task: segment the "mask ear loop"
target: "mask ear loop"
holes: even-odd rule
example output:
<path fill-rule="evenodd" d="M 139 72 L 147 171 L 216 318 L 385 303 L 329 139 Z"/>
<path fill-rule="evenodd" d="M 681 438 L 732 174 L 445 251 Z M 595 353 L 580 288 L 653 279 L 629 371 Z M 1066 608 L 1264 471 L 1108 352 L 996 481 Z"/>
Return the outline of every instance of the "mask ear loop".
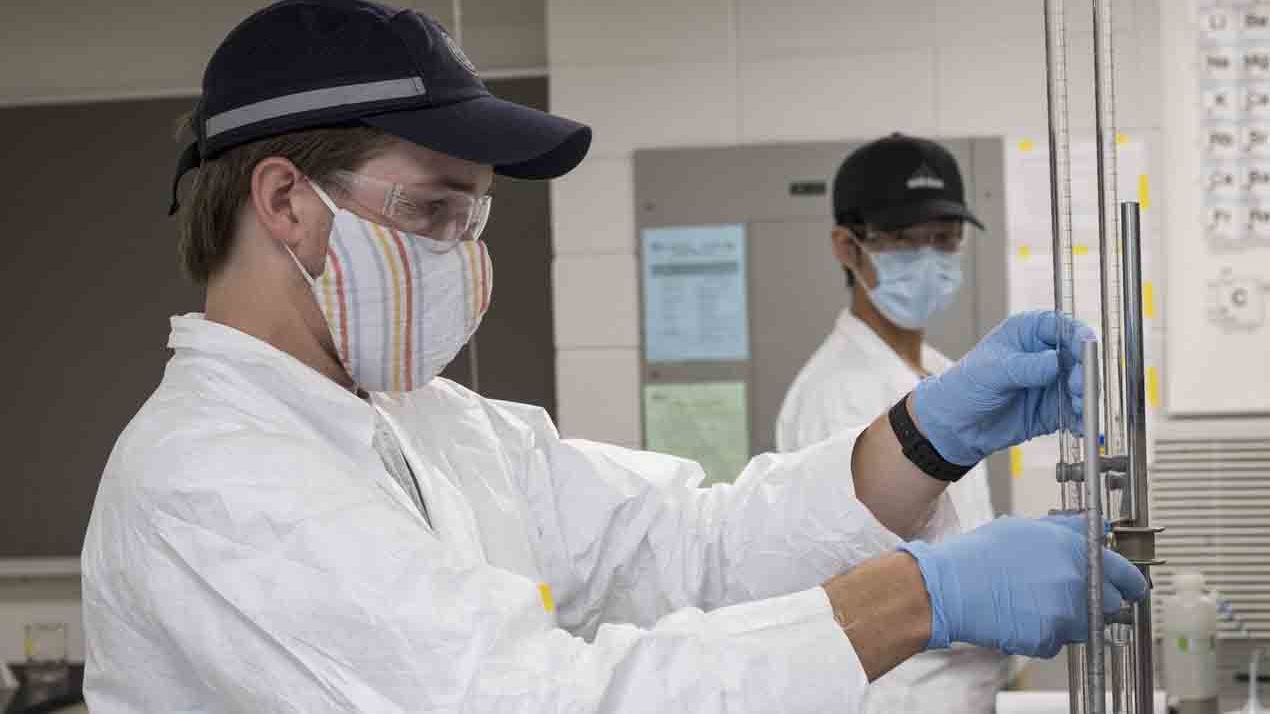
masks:
<path fill-rule="evenodd" d="M 311 186 L 322 202 L 326 205 L 333 215 L 338 215 L 340 210 L 326 192 L 314 181 L 306 177 L 306 181 Z"/>
<path fill-rule="evenodd" d="M 856 253 L 858 263 L 857 270 L 862 266 L 865 259 L 868 258 L 876 272 L 876 265 L 872 259 L 873 254 L 865 245 L 865 240 L 860 234 L 868 230 L 862 227 L 860 232 L 853 228 L 848 228 L 850 235 L 852 246 Z"/>
<path fill-rule="evenodd" d="M 320 199 L 333 214 L 333 216 L 337 216 L 340 210 L 326 192 L 314 181 L 306 177 L 306 180 L 313 189 Z M 284 248 L 299 270 L 306 282 L 311 288 L 316 287 L 317 278 L 313 277 L 298 259 L 289 245 L 284 244 Z"/>

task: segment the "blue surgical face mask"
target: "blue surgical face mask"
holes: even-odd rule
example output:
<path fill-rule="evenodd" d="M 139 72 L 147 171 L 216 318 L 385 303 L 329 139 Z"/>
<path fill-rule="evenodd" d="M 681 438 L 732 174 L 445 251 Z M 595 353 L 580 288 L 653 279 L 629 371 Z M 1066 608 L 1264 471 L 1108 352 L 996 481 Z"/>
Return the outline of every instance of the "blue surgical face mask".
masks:
<path fill-rule="evenodd" d="M 928 245 L 915 250 L 866 251 L 873 263 L 878 281 L 877 286 L 867 291 L 873 303 L 888 320 L 905 329 L 916 330 L 924 328 L 934 314 L 951 304 L 962 281 L 961 252 L 940 251 Z"/>

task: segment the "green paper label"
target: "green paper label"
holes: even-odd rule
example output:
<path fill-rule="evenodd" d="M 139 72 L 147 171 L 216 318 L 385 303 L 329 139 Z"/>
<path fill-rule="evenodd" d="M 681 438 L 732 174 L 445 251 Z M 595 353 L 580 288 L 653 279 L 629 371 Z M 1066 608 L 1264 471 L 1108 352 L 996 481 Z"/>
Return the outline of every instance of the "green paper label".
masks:
<path fill-rule="evenodd" d="M 1211 652 L 1216 651 L 1217 645 L 1217 639 L 1214 634 L 1213 636 L 1208 637 L 1206 641 L 1182 636 L 1176 638 L 1176 646 L 1179 651 L 1188 653 L 1193 651 L 1197 652 L 1204 650 Z"/>

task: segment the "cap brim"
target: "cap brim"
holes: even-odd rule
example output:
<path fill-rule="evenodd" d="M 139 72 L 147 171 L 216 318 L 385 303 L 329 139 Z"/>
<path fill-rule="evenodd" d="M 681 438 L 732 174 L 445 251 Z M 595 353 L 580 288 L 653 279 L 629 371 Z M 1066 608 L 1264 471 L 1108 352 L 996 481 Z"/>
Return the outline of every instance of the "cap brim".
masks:
<path fill-rule="evenodd" d="M 863 215 L 865 222 L 884 230 L 894 230 L 926 221 L 943 220 L 961 220 L 969 222 L 981 229 L 985 229 L 982 223 L 964 204 L 945 199 L 930 199 L 923 201 L 892 207 Z"/>
<path fill-rule="evenodd" d="M 577 166 L 586 155 L 591 143 L 591 128 L 580 123 L 492 96 L 487 95 L 448 105 L 384 113 L 361 118 L 363 123 L 433 150 L 473 162 L 492 165 L 499 174 L 522 179 L 551 179 L 564 175 Z"/>

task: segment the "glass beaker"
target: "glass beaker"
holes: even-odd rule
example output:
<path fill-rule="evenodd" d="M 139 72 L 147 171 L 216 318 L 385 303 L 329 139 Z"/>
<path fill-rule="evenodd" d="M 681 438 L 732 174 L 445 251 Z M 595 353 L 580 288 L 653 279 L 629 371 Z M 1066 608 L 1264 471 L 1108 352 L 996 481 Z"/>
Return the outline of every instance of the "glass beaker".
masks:
<path fill-rule="evenodd" d="M 69 678 L 69 668 L 67 660 L 67 627 L 65 623 L 32 623 L 25 626 L 25 679 L 28 686 L 38 689 L 57 687 L 66 683 Z"/>

